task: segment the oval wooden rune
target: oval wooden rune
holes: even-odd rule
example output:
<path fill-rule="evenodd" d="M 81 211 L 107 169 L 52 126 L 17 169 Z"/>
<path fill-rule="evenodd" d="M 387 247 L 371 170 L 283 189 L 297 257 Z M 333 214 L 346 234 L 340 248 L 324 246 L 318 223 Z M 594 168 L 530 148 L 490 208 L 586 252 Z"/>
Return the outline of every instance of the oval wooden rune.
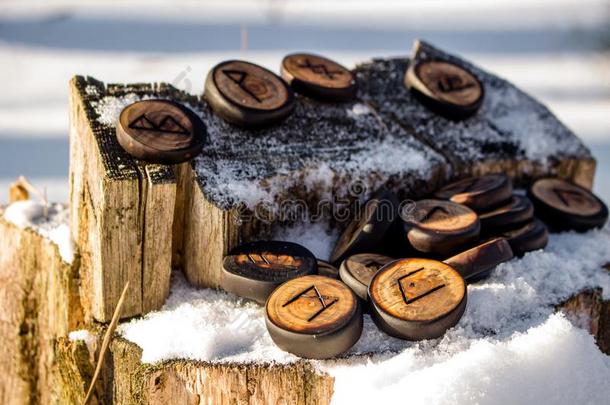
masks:
<path fill-rule="evenodd" d="M 369 251 L 374 251 L 383 240 L 386 233 L 398 216 L 398 200 L 396 196 L 393 192 L 386 190 L 377 193 L 367 202 L 359 213 L 359 217 L 354 219 L 347 227 L 340 237 L 331 255 L 330 261 L 334 264 L 339 264 L 343 259 L 352 254 Z"/>
<path fill-rule="evenodd" d="M 316 260 L 312 253 L 304 247 L 295 243 L 275 241 L 259 241 L 241 245 L 233 249 L 223 260 L 223 268 L 221 280 L 222 288 L 239 296 L 255 300 L 260 303 L 264 303 L 273 290 L 282 283 L 296 277 L 317 273 Z"/>
<path fill-rule="evenodd" d="M 523 224 L 532 220 L 534 215 L 534 208 L 529 198 L 519 195 L 513 195 L 508 203 L 490 211 L 479 214 L 479 219 L 481 223 L 481 232 L 487 234 L 491 234 Z"/>
<path fill-rule="evenodd" d="M 260 126 L 272 124 L 282 120 L 288 116 L 295 106 L 295 99 L 291 88 L 278 76 L 263 67 L 244 61 L 230 60 L 218 64 L 211 70 L 206 78 L 204 96 L 214 111 L 225 120 L 240 126 Z"/>
<path fill-rule="evenodd" d="M 364 300 L 368 300 L 368 287 L 373 277 L 379 269 L 394 259 L 387 256 L 376 254 L 363 253 L 350 256 L 342 262 L 339 271 L 340 277 L 343 282 L 351 288 L 358 297 Z"/>
<path fill-rule="evenodd" d="M 369 299 L 371 303 L 371 314 L 378 327 L 393 336 L 404 339 L 416 340 L 440 337 L 447 329 L 455 325 L 461 317 L 465 309 L 466 303 L 466 284 L 460 274 L 452 267 L 442 262 L 428 259 L 401 259 L 392 262 L 380 269 L 374 277 L 369 287 Z"/>
<path fill-rule="evenodd" d="M 138 159 L 154 163 L 169 164 L 179 163 L 192 159 L 203 147 L 206 131 L 203 121 L 191 110 L 177 103 L 166 100 L 144 100 L 130 104 L 121 111 L 116 127 L 116 134 L 119 144 L 131 155 Z"/>
<path fill-rule="evenodd" d="M 421 252 L 438 254 L 447 256 L 460 247 L 474 241 L 479 237 L 480 223 L 476 213 L 466 206 L 448 201 L 429 199 L 418 201 L 404 209 L 400 214 L 403 221 L 407 238 L 411 246 Z"/>
<path fill-rule="evenodd" d="M 475 113 L 482 103 L 484 92 L 483 86 L 476 76 L 464 68 L 448 61 L 438 60 L 426 60 L 414 62 L 410 64 L 405 75 L 405 85 L 429 108 L 439 114 L 452 119 L 463 119 Z"/>
<path fill-rule="evenodd" d="M 281 74 L 283 79 L 297 92 L 315 99 L 333 101 L 346 101 L 355 98 L 357 87 L 355 77 L 349 70 L 336 62 L 318 55 L 303 53 L 288 54 L 282 61 L 281 66 Z"/>
<path fill-rule="evenodd" d="M 536 218 L 523 226 L 507 231 L 499 235 L 508 241 L 515 256 L 519 257 L 524 255 L 527 252 L 542 249 L 548 244 L 548 233 L 547 228 L 543 222 Z"/>
<path fill-rule="evenodd" d="M 571 230 L 584 231 L 604 225 L 608 217 L 608 210 L 605 204 L 597 197 L 589 191 L 581 187 L 563 180 L 554 178 L 544 178 L 536 181 L 531 187 L 528 194 L 534 204 L 536 215 L 541 219 L 553 230 Z"/>
<path fill-rule="evenodd" d="M 514 258 L 513 252 L 509 243 L 506 239 L 499 237 L 491 240 L 453 256 L 443 262 L 449 265 L 459 272 L 462 277 L 467 281 L 478 281 L 488 277 L 492 270 L 499 264 Z"/>
<path fill-rule="evenodd" d="M 339 270 L 329 262 L 319 259 L 317 259 L 318 274 L 324 276 L 336 279 L 340 278 L 339 277 Z"/>
<path fill-rule="evenodd" d="M 443 199 L 468 206 L 477 212 L 482 212 L 490 209 L 510 200 L 512 193 L 512 184 L 509 178 L 504 174 L 491 174 L 483 176 L 468 178 L 451 183 L 438 190 L 435 194 L 436 198 Z"/>
<path fill-rule="evenodd" d="M 327 358 L 336 356 L 346 351 L 353 346 L 360 337 L 362 329 L 362 313 L 358 299 L 350 289 L 341 281 L 318 275 L 312 275 L 297 278 L 284 283 L 271 294 L 266 304 L 265 316 L 268 330 L 275 343 L 282 349 L 302 357 L 311 358 Z"/>

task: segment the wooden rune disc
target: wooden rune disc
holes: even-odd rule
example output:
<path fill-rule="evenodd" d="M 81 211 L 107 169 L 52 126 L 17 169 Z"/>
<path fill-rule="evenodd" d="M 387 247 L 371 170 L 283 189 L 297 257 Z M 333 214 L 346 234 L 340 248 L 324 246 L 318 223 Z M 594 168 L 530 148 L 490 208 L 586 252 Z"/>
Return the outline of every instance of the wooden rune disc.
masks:
<path fill-rule="evenodd" d="M 528 194 L 534 204 L 536 216 L 543 220 L 552 230 L 568 230 L 585 231 L 597 227 L 601 227 L 606 223 L 608 216 L 608 209 L 602 201 L 588 190 L 564 180 L 553 178 L 544 178 L 536 181 L 531 187 Z"/>
<path fill-rule="evenodd" d="M 510 200 L 512 193 L 512 184 L 509 178 L 504 174 L 491 174 L 478 177 L 471 177 L 448 184 L 435 193 L 436 198 L 443 199 L 468 206 L 477 212 L 487 211 L 488 210 Z"/>
<path fill-rule="evenodd" d="M 268 330 L 274 342 L 282 349 L 302 357 L 322 359 L 336 356 L 346 351 L 356 343 L 362 333 L 362 313 L 358 299 L 350 289 L 341 281 L 318 275 L 310 275 L 291 280 L 278 287 L 270 296 L 266 304 L 265 318 Z"/>
<path fill-rule="evenodd" d="M 279 76 L 264 68 L 248 62 L 235 60 L 230 60 L 218 64 L 211 70 L 206 78 L 204 96 L 214 111 L 225 120 L 240 126 L 263 126 L 279 122 L 288 116 L 295 106 L 295 98 L 292 90 Z"/>
<path fill-rule="evenodd" d="M 405 85 L 429 108 L 435 112 L 451 119 L 463 119 L 475 113 L 482 103 L 484 95 L 484 87 L 477 77 L 466 69 L 448 61 L 438 60 L 426 60 L 410 63 L 405 76 Z"/>
<path fill-rule="evenodd" d="M 499 264 L 514 258 L 513 252 L 509 243 L 506 239 L 500 237 L 491 240 L 444 260 L 445 263 L 456 269 L 466 281 L 476 280 L 477 281 L 489 276 L 492 270 Z"/>
<path fill-rule="evenodd" d="M 445 263 L 434 260 L 417 258 L 415 259 L 402 259 L 391 262 L 378 271 L 371 281 L 369 288 L 369 299 L 372 305 L 371 314 L 378 327 L 393 336 L 404 339 L 415 340 L 434 338 L 441 336 L 447 329 L 455 325 L 461 317 L 465 309 L 466 303 L 466 285 L 464 280 L 456 270 Z"/>
<path fill-rule="evenodd" d="M 457 249 L 474 241 L 478 238 L 480 230 L 480 223 L 476 213 L 466 206 L 448 201 L 429 199 L 418 201 L 401 212 L 401 217 L 403 221 L 407 238 L 411 246 L 418 251 L 426 253 L 434 253 L 446 256 L 452 253 Z"/>
<path fill-rule="evenodd" d="M 206 131 L 203 121 L 191 110 L 177 103 L 166 100 L 144 100 L 130 104 L 121 111 L 116 127 L 116 135 L 119 143 L 127 153 L 138 159 L 154 163 L 169 164 L 175 164 L 189 160 L 199 153 L 204 143 Z"/>
<path fill-rule="evenodd" d="M 356 94 L 357 86 L 355 77 L 349 70 L 336 62 L 318 55 L 303 53 L 288 54 L 282 61 L 281 68 L 281 75 L 284 80 L 291 85 L 295 92 L 302 94 L 315 99 L 331 101 L 345 101 L 353 99 Z"/>
<path fill-rule="evenodd" d="M 221 285 L 224 290 L 245 298 L 251 299 L 263 304 L 273 290 L 284 282 L 297 277 L 317 273 L 316 259 L 312 253 L 304 247 L 295 243 L 275 241 L 260 241 L 243 244 L 233 249 L 223 260 L 223 267 Z"/>
<path fill-rule="evenodd" d="M 329 262 L 319 259 L 317 259 L 318 276 L 319 275 L 324 276 L 336 279 L 339 279 L 339 270 Z"/>
<path fill-rule="evenodd" d="M 542 249 L 548 244 L 548 233 L 547 228 L 543 222 L 536 218 L 535 217 L 532 221 L 516 229 L 505 232 L 499 235 L 508 241 L 515 256 L 519 257 L 523 256 L 526 252 Z"/>
<path fill-rule="evenodd" d="M 531 221 L 534 215 L 534 209 L 531 202 L 527 197 L 514 194 L 508 203 L 490 211 L 479 214 L 479 219 L 481 223 L 481 227 L 482 233 L 490 234 L 497 233 L 498 230 L 502 230 L 513 227 L 520 224 Z"/>
<path fill-rule="evenodd" d="M 379 269 L 394 259 L 387 256 L 376 254 L 363 253 L 350 256 L 342 262 L 339 271 L 340 277 L 343 282 L 354 291 L 357 296 L 364 300 L 368 300 L 368 287 L 373 277 Z"/>
<path fill-rule="evenodd" d="M 367 202 L 359 213 L 359 217 L 354 219 L 347 227 L 340 237 L 331 255 L 330 262 L 337 265 L 345 258 L 353 254 L 362 252 L 375 251 L 378 246 L 383 240 L 385 234 L 398 217 L 398 200 L 395 194 L 387 189 L 377 193 Z"/>

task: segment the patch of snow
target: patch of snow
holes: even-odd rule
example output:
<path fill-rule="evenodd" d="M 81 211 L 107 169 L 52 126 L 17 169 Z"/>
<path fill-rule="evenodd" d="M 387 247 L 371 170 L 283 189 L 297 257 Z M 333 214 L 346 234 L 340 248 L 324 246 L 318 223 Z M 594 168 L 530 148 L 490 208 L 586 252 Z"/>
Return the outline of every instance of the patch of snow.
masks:
<path fill-rule="evenodd" d="M 85 329 L 81 330 L 71 331 L 67 337 L 72 341 L 84 341 L 91 355 L 95 352 L 95 348 L 98 341 L 92 333 Z"/>
<path fill-rule="evenodd" d="M 421 398 L 437 404 L 454 397 L 463 402 L 484 388 L 493 397 L 479 397 L 479 401 L 501 400 L 521 381 L 518 373 L 533 380 L 529 387 L 552 381 L 558 370 L 582 370 L 587 363 L 600 375 L 608 375 L 608 358 L 600 352 L 587 334 L 569 325 L 561 315 L 554 315 L 554 306 L 587 287 L 603 287 L 605 296 L 610 296 L 610 274 L 601 267 L 610 261 L 610 225 L 602 229 L 580 234 L 571 232 L 551 235 L 547 248 L 501 264 L 488 280 L 468 286 L 468 305 L 463 318 L 441 338 L 419 342 L 410 342 L 390 337 L 379 330 L 368 315 L 364 315 L 363 333 L 356 345 L 341 359 L 311 362 L 336 377 L 336 391 L 339 398 L 346 398 L 357 393 L 348 391 L 355 386 L 368 390 L 398 389 L 402 387 L 418 387 L 413 381 L 429 380 L 427 387 L 434 387 Z M 170 296 L 162 309 L 120 325 L 119 333 L 143 349 L 142 362 L 153 363 L 173 359 L 185 359 L 215 362 L 263 362 L 292 363 L 298 358 L 282 351 L 274 345 L 265 328 L 263 306 L 221 291 L 193 288 L 180 273 L 174 273 Z M 278 230 L 275 236 L 303 244 L 320 256 L 326 254 L 334 239 L 323 225 Z M 577 397 L 587 390 L 596 395 L 607 388 L 605 384 L 595 385 L 597 376 L 589 380 L 569 394 Z M 534 399 L 549 387 L 530 393 Z M 377 374 L 376 370 L 386 370 L 377 378 L 364 382 Z M 446 376 L 446 380 L 429 377 L 436 374 Z M 546 352 L 552 339 L 552 355 Z M 346 381 L 363 380 L 362 385 Z M 506 382 L 512 387 L 502 387 Z"/>
<path fill-rule="evenodd" d="M 45 208 L 42 203 L 31 200 L 13 202 L 4 210 L 4 218 L 8 221 L 23 229 L 30 228 L 57 245 L 62 260 L 68 263 L 73 263 L 75 248 L 70 234 L 70 230 L 68 225 L 69 211 L 65 205 L 57 203 L 49 204 L 47 211 L 47 216 L 44 215 Z"/>
<path fill-rule="evenodd" d="M 351 117 L 354 118 L 360 115 L 370 114 L 373 112 L 370 107 L 366 104 L 362 103 L 355 103 L 351 108 L 347 110 L 347 114 Z"/>
<path fill-rule="evenodd" d="M 139 101 L 143 98 L 133 93 L 121 97 L 107 96 L 104 97 L 98 101 L 90 102 L 98 115 L 98 122 L 113 127 L 115 127 L 121 112 L 125 107 L 137 101 Z M 95 86 L 87 86 L 86 90 L 90 87 L 95 89 Z"/>
<path fill-rule="evenodd" d="M 275 233 L 273 239 L 278 240 L 289 241 L 303 245 L 308 249 L 319 259 L 328 260 L 332 252 L 332 250 L 339 236 L 338 229 L 329 229 L 327 225 L 322 221 L 306 224 L 300 224 L 290 227 L 281 227 Z"/>

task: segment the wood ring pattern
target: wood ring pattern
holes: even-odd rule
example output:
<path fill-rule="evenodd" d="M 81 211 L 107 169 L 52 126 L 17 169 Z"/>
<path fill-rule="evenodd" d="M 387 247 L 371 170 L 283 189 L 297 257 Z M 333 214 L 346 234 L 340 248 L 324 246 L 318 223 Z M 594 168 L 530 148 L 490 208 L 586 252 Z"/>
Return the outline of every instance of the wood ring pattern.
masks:
<path fill-rule="evenodd" d="M 268 318 L 277 326 L 282 329 L 303 334 L 314 334 L 327 333 L 341 328 L 349 322 L 356 313 L 358 306 L 356 298 L 351 290 L 340 281 L 326 277 L 314 275 L 296 278 L 283 284 L 272 293 L 267 302 L 266 307 Z"/>
<path fill-rule="evenodd" d="M 190 159 L 196 155 L 202 148 L 205 136 L 205 127 L 201 119 L 190 110 L 176 102 L 165 100 L 142 100 L 129 105 L 121 111 L 116 127 L 117 140 L 128 153 L 139 159 L 157 163 L 170 164 L 182 162 Z"/>
<path fill-rule="evenodd" d="M 296 92 L 315 98 L 325 100 L 345 101 L 351 99 L 355 96 L 357 87 L 355 78 L 349 70 L 336 62 L 324 57 L 318 55 L 303 53 L 288 54 L 282 61 L 281 66 L 281 72 L 282 78 L 292 86 Z"/>

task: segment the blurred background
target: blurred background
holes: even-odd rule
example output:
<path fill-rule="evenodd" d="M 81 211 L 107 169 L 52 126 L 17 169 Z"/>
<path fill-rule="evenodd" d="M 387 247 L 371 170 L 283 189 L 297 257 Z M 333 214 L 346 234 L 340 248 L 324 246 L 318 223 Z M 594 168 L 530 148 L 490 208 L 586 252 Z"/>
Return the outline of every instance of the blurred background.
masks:
<path fill-rule="evenodd" d="M 542 101 L 584 140 L 598 160 L 595 190 L 605 201 L 610 201 L 610 0 L 423 0 L 419 1 L 327 0 L 231 0 L 227 1 L 185 0 L 112 1 L 106 0 L 0 0 L 0 204 L 6 204 L 8 185 L 21 173 L 39 188 L 46 187 L 50 201 L 68 201 L 68 80 L 75 74 L 86 74 L 107 82 L 142 82 L 165 81 L 193 93 L 202 93 L 205 74 L 216 63 L 227 58 L 245 58 L 277 71 L 282 57 L 289 51 L 310 51 L 322 53 L 348 66 L 375 56 L 408 55 L 414 38 L 423 38 L 451 52 L 455 52 L 513 82 Z"/>

